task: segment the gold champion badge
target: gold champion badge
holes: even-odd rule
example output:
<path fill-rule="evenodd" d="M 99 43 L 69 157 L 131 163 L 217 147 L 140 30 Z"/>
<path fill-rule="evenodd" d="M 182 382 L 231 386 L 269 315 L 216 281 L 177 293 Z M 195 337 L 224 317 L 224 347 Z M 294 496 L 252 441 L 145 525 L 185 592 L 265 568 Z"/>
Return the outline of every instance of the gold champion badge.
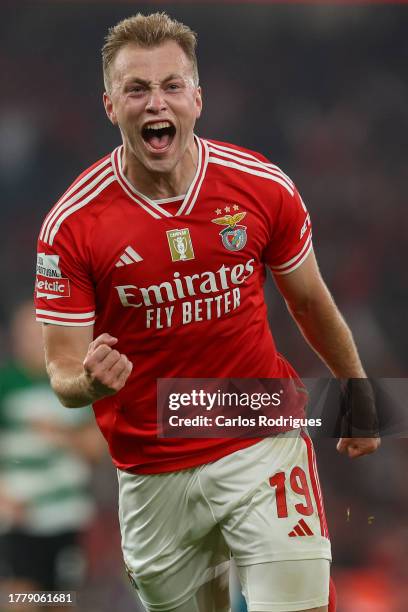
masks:
<path fill-rule="evenodd" d="M 195 258 L 191 239 L 189 229 L 185 228 L 186 229 L 169 230 L 166 232 L 170 250 L 172 259 L 173 262 L 190 260 Z"/>

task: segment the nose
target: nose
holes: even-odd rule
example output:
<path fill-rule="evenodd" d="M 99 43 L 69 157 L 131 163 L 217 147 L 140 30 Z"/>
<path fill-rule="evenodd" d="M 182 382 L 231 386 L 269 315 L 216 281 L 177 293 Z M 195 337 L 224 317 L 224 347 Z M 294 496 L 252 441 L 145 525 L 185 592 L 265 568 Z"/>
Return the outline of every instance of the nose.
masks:
<path fill-rule="evenodd" d="M 159 88 L 155 88 L 150 91 L 146 107 L 147 112 L 156 113 L 166 109 L 166 105 L 163 93 Z"/>

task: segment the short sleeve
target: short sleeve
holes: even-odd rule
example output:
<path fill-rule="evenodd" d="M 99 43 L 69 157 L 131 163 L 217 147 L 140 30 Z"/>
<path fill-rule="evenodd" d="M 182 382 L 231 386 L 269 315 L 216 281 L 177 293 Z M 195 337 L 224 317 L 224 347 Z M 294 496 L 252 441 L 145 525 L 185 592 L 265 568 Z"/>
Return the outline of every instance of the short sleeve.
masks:
<path fill-rule="evenodd" d="M 64 227 L 59 232 L 51 246 L 40 239 L 38 241 L 35 292 L 36 319 L 41 322 L 66 326 L 83 326 L 92 325 L 95 321 L 95 302 L 94 289 L 91 275 L 80 248 L 68 228 Z"/>
<path fill-rule="evenodd" d="M 273 273 L 281 275 L 289 273 L 293 271 L 302 264 L 312 249 L 312 232 L 310 216 L 298 191 L 294 188 L 293 195 L 286 189 L 281 189 L 281 200 L 276 215 L 271 219 L 272 231 L 271 239 L 264 252 L 264 261 L 270 268 Z"/>

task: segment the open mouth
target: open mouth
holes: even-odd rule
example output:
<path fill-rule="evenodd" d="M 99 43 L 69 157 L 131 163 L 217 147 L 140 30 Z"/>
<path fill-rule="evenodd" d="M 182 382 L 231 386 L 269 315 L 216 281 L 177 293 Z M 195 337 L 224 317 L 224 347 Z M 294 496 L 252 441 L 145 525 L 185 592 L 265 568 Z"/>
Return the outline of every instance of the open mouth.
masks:
<path fill-rule="evenodd" d="M 164 121 L 160 122 L 152 123 L 145 125 L 142 129 L 142 138 L 151 148 L 157 151 L 163 151 L 170 146 L 176 133 L 176 128 L 168 121 Z"/>

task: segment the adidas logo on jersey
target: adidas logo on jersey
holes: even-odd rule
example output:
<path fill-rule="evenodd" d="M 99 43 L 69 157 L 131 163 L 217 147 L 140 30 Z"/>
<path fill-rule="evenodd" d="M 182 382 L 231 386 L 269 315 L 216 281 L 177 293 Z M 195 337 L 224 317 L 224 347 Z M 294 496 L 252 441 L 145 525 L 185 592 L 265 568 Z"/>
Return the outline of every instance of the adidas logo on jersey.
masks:
<path fill-rule="evenodd" d="M 313 531 L 311 529 L 304 519 L 302 517 L 294 527 L 292 531 L 288 534 L 289 537 L 306 536 L 310 536 L 314 535 Z"/>
<path fill-rule="evenodd" d="M 143 258 L 130 246 L 128 246 L 123 253 L 118 261 L 114 266 L 119 267 L 139 262 L 143 261 Z"/>

